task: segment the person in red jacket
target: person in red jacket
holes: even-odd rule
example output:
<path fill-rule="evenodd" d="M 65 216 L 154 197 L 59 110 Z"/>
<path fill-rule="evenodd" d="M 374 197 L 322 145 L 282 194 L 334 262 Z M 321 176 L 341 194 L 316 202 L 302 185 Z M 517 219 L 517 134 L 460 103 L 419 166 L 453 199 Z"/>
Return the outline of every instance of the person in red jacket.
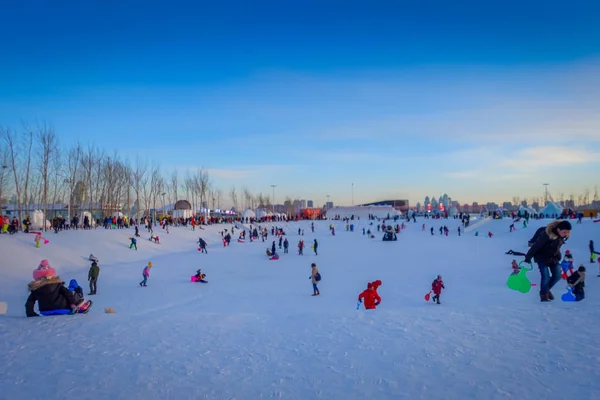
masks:
<path fill-rule="evenodd" d="M 358 300 L 361 304 L 364 298 L 365 309 L 376 309 L 376 306 L 380 304 L 381 300 L 380 296 L 377 293 L 374 289 L 372 283 L 368 283 L 368 288 L 361 293 L 358 298 Z"/>
<path fill-rule="evenodd" d="M 440 297 L 442 289 L 446 289 L 445 288 L 441 275 L 438 275 L 436 279 L 432 282 L 432 288 L 431 290 L 433 291 L 434 295 L 432 299 L 435 303 L 440 304 Z"/>
<path fill-rule="evenodd" d="M 381 280 L 377 280 L 372 282 L 371 283 L 371 284 L 374 290 L 377 292 L 378 288 L 382 285 L 382 281 Z"/>

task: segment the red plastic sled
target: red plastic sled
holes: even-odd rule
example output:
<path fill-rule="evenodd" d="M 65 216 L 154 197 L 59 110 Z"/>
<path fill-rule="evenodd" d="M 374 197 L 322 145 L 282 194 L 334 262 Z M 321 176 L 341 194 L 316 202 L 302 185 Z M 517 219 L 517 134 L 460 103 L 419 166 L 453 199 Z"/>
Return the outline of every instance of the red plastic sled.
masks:
<path fill-rule="evenodd" d="M 431 296 L 430 297 L 431 292 L 427 293 L 424 297 L 425 301 L 429 301 Z"/>

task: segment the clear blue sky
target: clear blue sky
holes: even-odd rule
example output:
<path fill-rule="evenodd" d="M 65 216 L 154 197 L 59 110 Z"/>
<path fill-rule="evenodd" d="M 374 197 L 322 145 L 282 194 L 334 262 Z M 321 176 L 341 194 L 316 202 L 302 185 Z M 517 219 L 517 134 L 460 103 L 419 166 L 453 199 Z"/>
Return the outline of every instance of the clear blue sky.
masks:
<path fill-rule="evenodd" d="M 353 182 L 356 203 L 388 198 L 408 198 L 412 203 L 445 192 L 462 202 L 509 200 L 513 195 L 538 196 L 543 192 L 542 183 L 549 182 L 554 192 L 576 193 L 600 183 L 600 4 L 596 1 L 515 2 L 447 1 L 432 2 L 296 1 L 199 2 L 105 1 L 3 1 L 0 6 L 0 124 L 19 128 L 22 122 L 48 121 L 55 126 L 63 144 L 79 141 L 155 159 L 165 170 L 209 168 L 215 184 L 225 191 L 234 184 L 270 194 L 270 184 L 277 184 L 277 202 L 287 195 L 324 203 L 327 193 L 335 203 L 349 204 Z"/>

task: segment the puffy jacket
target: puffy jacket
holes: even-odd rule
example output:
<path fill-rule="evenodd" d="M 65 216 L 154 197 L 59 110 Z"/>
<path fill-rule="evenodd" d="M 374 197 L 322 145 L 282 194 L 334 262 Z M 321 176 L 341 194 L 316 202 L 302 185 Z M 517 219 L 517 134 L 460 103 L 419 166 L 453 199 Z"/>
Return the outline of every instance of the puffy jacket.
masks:
<path fill-rule="evenodd" d="M 150 277 L 150 268 L 147 266 L 146 266 L 143 271 L 143 276 L 148 277 Z"/>
<path fill-rule="evenodd" d="M 73 293 L 64 286 L 64 282 L 58 277 L 46 277 L 32 282 L 27 286 L 31 292 L 26 302 L 26 315 L 29 317 L 37 316 L 34 310 L 35 303 L 38 302 L 38 307 L 41 312 L 46 311 L 50 311 L 64 309 L 70 309 L 72 305 L 76 305 L 77 301 L 74 297 Z"/>
<path fill-rule="evenodd" d="M 546 227 L 541 227 L 537 229 L 533 236 L 528 242 L 528 246 L 532 246 L 546 229 Z"/>
<path fill-rule="evenodd" d="M 311 280 L 312 284 L 318 284 L 318 281 L 316 280 L 316 276 L 319 272 L 317 267 L 316 266 L 311 268 L 312 271 L 311 276 Z"/>
<path fill-rule="evenodd" d="M 364 299 L 365 308 L 368 309 L 376 309 L 376 305 L 380 303 L 381 302 L 381 298 L 373 288 L 369 288 L 360 293 L 358 300 L 361 301 Z"/>
<path fill-rule="evenodd" d="M 567 278 L 567 282 L 572 285 L 574 285 L 572 294 L 583 294 L 584 292 L 585 283 L 584 281 L 584 277 L 581 277 L 578 271 L 575 271 L 572 275 Z"/>
<path fill-rule="evenodd" d="M 90 268 L 88 275 L 88 279 L 97 279 L 99 275 L 100 270 L 97 264 L 94 262 Z"/>
<path fill-rule="evenodd" d="M 530 248 L 525 257 L 525 262 L 530 262 L 532 258 L 539 264 L 547 266 L 555 266 L 560 262 L 562 257 L 561 254 L 560 249 L 564 243 L 565 239 L 560 237 L 554 230 L 561 221 L 554 221 L 547 226 Z"/>
<path fill-rule="evenodd" d="M 436 295 L 440 295 L 442 289 L 445 289 L 445 287 L 442 280 L 436 279 L 432 282 L 432 290 Z"/>

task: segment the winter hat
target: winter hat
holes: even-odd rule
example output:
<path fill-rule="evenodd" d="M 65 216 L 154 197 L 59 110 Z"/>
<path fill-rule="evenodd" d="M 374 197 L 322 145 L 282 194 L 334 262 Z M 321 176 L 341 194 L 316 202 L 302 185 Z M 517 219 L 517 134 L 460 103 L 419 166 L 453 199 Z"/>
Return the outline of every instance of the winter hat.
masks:
<path fill-rule="evenodd" d="M 579 272 L 585 272 L 586 270 L 585 266 L 581 265 L 578 269 Z"/>
<path fill-rule="evenodd" d="M 78 282 L 74 279 L 70 280 L 68 288 L 69 290 L 74 291 L 77 287 L 78 289 L 79 285 Z"/>
<path fill-rule="evenodd" d="M 147 266 L 148 264 L 148 267 L 152 267 L 152 265 L 153 267 L 152 262 L 148 262 Z"/>
<path fill-rule="evenodd" d="M 43 277 L 49 277 L 56 276 L 56 272 L 54 268 L 51 267 L 48 260 L 42 260 L 37 268 L 33 272 L 33 278 L 34 280 L 38 280 L 42 278 Z"/>
<path fill-rule="evenodd" d="M 368 283 L 367 287 L 368 289 L 372 289 L 373 287 L 372 283 Z"/>
<path fill-rule="evenodd" d="M 570 250 L 566 250 L 565 255 L 570 255 L 571 254 Z"/>
<path fill-rule="evenodd" d="M 565 220 L 561 220 L 557 225 L 556 227 L 557 229 L 566 230 L 570 231 L 572 228 L 571 224 L 569 221 Z"/>

